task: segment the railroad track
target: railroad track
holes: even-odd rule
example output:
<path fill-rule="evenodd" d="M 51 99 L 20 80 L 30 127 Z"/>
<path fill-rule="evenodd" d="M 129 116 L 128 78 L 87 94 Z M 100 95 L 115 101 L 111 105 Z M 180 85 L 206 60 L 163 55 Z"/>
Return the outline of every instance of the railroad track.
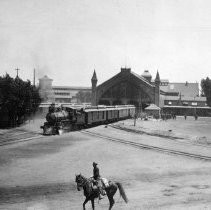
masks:
<path fill-rule="evenodd" d="M 1 134 L 0 135 L 0 146 L 3 146 L 17 143 L 22 142 L 28 141 L 40 138 L 43 138 L 43 136 L 38 133 L 33 132 L 29 132 L 24 130 L 14 129 L 16 130 L 13 130 L 7 133 Z"/>
<path fill-rule="evenodd" d="M 161 138 L 170 139 L 176 141 L 176 142 L 184 145 L 184 144 L 189 145 L 195 145 L 200 147 L 211 148 L 211 145 L 206 145 L 199 143 L 187 141 L 182 141 L 182 142 L 180 141 L 185 139 L 184 137 L 174 136 L 166 135 L 164 134 L 152 133 L 144 131 L 136 130 L 124 127 L 122 127 L 118 125 L 110 124 L 109 126 L 113 128 L 118 130 L 122 130 L 130 133 L 141 134 L 152 136 L 161 137 Z"/>
<path fill-rule="evenodd" d="M 168 135 L 168 136 L 156 133 L 151 133 L 144 131 L 136 130 L 124 127 L 122 127 L 118 125 L 110 124 L 109 126 L 116 129 L 123 130 L 125 131 L 134 133 L 139 134 L 143 134 L 151 136 L 155 136 L 159 137 L 166 138 L 174 140 L 179 139 L 185 139 L 181 137 L 171 136 Z"/>
<path fill-rule="evenodd" d="M 198 159 L 207 161 L 211 161 L 211 156 L 208 156 L 196 154 L 180 151 L 176 150 L 163 148 L 155 146 L 153 146 L 141 143 L 138 143 L 131 141 L 121 139 L 107 136 L 99 134 L 99 133 L 92 132 L 87 130 L 86 130 L 81 131 L 81 132 L 89 135 L 97 137 L 114 142 L 123 144 L 132 146 L 140 149 L 153 150 L 158 152 L 170 154 L 182 156 L 186 156 L 186 157 Z"/>

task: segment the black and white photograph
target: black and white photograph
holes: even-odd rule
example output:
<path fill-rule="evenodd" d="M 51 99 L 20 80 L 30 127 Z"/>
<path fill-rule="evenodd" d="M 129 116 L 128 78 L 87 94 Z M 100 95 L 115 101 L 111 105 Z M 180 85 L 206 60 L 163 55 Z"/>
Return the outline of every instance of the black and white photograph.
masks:
<path fill-rule="evenodd" d="M 207 0 L 0 0 L 0 210 L 211 210 L 211 1 Z"/>

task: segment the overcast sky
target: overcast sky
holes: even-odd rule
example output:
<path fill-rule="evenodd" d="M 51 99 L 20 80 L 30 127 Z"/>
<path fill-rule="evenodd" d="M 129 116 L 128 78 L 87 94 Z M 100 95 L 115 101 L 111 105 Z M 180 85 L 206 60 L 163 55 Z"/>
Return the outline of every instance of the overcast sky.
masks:
<path fill-rule="evenodd" d="M 47 75 L 53 79 L 53 85 L 88 86 L 95 68 L 99 84 L 120 72 L 120 68 L 125 66 L 130 67 L 136 74 L 142 74 L 144 70 L 149 70 L 154 79 L 158 68 L 161 79 L 167 79 L 171 82 L 198 82 L 207 76 L 211 77 L 211 0 L 206 0 L 0 0 L 0 76 L 4 75 L 7 71 L 14 78 L 16 74 L 15 68 L 20 68 L 19 76 L 23 79 L 33 79 L 33 69 L 36 68 L 37 78 Z"/>

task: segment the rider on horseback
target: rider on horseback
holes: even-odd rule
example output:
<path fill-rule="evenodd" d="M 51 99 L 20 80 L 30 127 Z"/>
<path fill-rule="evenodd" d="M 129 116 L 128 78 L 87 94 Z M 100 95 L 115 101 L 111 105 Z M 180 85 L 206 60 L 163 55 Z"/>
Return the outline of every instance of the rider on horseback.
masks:
<path fill-rule="evenodd" d="M 99 172 L 99 168 L 96 166 L 99 165 L 95 162 L 93 162 L 93 173 L 94 185 L 95 183 L 98 189 L 99 195 L 99 199 L 100 199 L 104 198 L 100 196 L 103 195 L 103 196 L 107 194 L 106 193 L 104 189 L 103 188 L 102 183 Z"/>

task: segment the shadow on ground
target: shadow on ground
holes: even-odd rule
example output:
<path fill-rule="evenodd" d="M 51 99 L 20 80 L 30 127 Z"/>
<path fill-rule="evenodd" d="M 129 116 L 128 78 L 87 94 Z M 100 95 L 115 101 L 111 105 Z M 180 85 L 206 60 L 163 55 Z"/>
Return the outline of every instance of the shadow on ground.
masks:
<path fill-rule="evenodd" d="M 0 206 L 1 204 L 10 203 L 17 203 L 26 201 L 32 201 L 45 196 L 46 197 L 51 197 L 52 195 L 59 194 L 67 193 L 71 191 L 76 191 L 76 184 L 74 183 L 52 183 L 48 184 L 40 185 L 29 186 L 25 186 L 7 187 L 0 187 Z"/>

